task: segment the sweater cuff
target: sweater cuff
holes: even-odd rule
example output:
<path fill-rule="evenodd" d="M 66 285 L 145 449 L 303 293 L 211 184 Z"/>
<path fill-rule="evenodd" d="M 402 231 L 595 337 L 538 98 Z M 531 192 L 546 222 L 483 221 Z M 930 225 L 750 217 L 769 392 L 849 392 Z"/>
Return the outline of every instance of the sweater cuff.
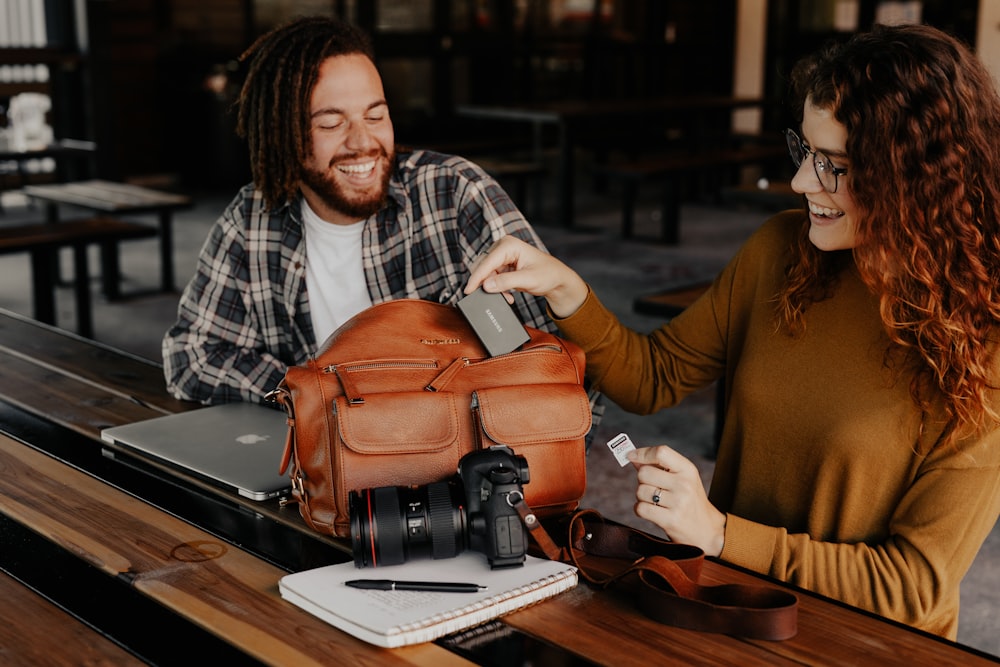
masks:
<path fill-rule="evenodd" d="M 558 318 L 548 309 L 548 314 L 559 329 L 561 334 L 579 345 L 586 351 L 591 343 L 600 340 L 611 323 L 615 321 L 615 316 L 604 306 L 588 284 L 587 295 L 582 305 L 570 316 L 563 318 Z"/>
<path fill-rule="evenodd" d="M 732 514 L 727 514 L 724 544 L 720 559 L 762 574 L 769 574 L 774 557 L 776 543 L 780 529 L 747 520 Z"/>

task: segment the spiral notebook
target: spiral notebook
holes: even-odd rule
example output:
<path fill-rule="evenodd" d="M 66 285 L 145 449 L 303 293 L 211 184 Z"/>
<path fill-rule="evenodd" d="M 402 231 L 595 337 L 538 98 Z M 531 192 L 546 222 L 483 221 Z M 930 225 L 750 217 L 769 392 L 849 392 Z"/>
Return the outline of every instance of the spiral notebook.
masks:
<path fill-rule="evenodd" d="M 475 626 L 536 603 L 574 587 L 578 581 L 576 568 L 564 563 L 527 556 L 523 566 L 491 570 L 484 555 L 477 552 L 464 552 L 455 558 L 411 561 L 400 565 L 358 569 L 352 561 L 286 575 L 279 580 L 279 590 L 284 599 L 340 629 L 369 643 L 385 647 L 396 647 L 426 642 Z M 357 589 L 346 586 L 345 581 L 364 578 L 403 581 L 468 582 L 488 587 L 477 593 L 444 593 L 417 591 L 382 591 Z"/>

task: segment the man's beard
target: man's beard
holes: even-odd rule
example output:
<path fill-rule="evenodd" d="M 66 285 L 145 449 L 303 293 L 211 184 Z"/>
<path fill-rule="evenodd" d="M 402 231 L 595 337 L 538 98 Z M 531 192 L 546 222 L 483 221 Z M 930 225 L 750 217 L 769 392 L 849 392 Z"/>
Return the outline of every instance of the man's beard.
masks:
<path fill-rule="evenodd" d="M 388 159 L 389 168 L 385 170 L 378 192 L 363 198 L 349 198 L 345 190 L 330 173 L 304 167 L 301 176 L 303 183 L 319 196 L 328 207 L 347 216 L 361 220 L 366 219 L 381 210 L 386 202 L 389 182 L 391 178 L 394 155 L 387 155 L 383 150 L 378 157 Z M 332 172 L 336 168 L 332 160 L 329 168 Z"/>

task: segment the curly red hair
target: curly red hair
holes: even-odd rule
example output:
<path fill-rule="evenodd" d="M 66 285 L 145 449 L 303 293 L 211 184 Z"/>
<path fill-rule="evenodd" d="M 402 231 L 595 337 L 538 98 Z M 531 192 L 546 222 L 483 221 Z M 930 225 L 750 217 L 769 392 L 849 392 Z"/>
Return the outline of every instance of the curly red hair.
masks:
<path fill-rule="evenodd" d="M 846 178 L 859 212 L 853 258 L 864 281 L 879 296 L 881 317 L 891 343 L 886 360 L 916 365 L 910 393 L 926 415 L 939 405 L 948 421 L 943 443 L 984 430 L 1000 420 L 990 400 L 1000 308 L 997 278 L 1000 268 L 1000 99 L 989 72 L 963 43 L 930 26 L 877 27 L 798 62 L 792 74 L 792 90 L 800 111 L 805 102 L 831 111 L 846 128 L 850 170 Z M 792 334 L 803 329 L 805 308 L 830 294 L 848 253 L 823 253 L 808 241 L 808 225 L 804 225 L 787 272 L 787 282 L 778 297 L 779 319 Z"/>

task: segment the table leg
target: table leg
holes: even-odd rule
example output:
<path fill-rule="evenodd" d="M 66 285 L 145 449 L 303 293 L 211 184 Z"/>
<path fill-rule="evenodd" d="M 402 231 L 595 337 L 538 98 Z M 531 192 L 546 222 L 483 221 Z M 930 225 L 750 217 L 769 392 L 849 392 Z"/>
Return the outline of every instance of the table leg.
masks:
<path fill-rule="evenodd" d="M 121 275 L 118 242 L 111 241 L 100 244 L 101 262 L 102 290 L 108 301 L 115 301 L 121 298 Z"/>
<path fill-rule="evenodd" d="M 161 270 L 161 289 L 165 292 L 171 292 L 175 291 L 175 281 L 173 259 L 172 218 L 172 212 L 168 211 L 161 211 L 159 215 Z"/>
<path fill-rule="evenodd" d="M 679 241 L 680 213 L 680 203 L 682 184 L 681 175 L 672 177 L 668 176 L 662 187 L 661 220 L 661 238 L 664 243 L 670 245 L 677 245 Z"/>
<path fill-rule="evenodd" d="M 60 268 L 60 264 L 58 260 L 58 250 L 52 250 L 53 256 L 49 264 L 51 274 L 50 281 L 52 289 L 57 285 L 66 284 L 66 281 L 62 280 Z M 56 224 L 59 222 L 59 205 L 53 202 L 45 202 L 45 219 L 47 223 Z M 53 321 L 48 323 L 54 323 L 54 318 Z"/>
<path fill-rule="evenodd" d="M 59 218 L 58 204 L 51 202 L 46 202 L 45 207 L 46 218 L 46 222 L 53 223 L 58 222 Z"/>
<path fill-rule="evenodd" d="M 78 243 L 73 247 L 74 261 L 74 287 L 77 322 L 77 331 L 82 337 L 93 338 L 93 326 L 88 264 L 87 251 L 87 243 Z"/>
<path fill-rule="evenodd" d="M 625 179 L 622 185 L 622 197 L 623 201 L 622 212 L 622 237 L 628 239 L 632 237 L 634 232 L 634 214 L 635 204 L 638 194 L 638 183 L 633 179 Z"/>
<path fill-rule="evenodd" d="M 47 324 L 55 325 L 56 321 L 54 289 L 55 285 L 54 279 L 58 265 L 58 250 L 51 248 L 41 248 L 31 251 L 33 318 Z"/>

